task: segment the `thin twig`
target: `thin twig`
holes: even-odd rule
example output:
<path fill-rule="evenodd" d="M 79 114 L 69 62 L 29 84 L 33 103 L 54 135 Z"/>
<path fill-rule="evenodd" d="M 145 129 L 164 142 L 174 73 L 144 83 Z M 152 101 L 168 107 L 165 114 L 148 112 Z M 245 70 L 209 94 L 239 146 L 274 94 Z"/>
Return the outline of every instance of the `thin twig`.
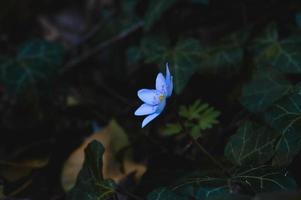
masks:
<path fill-rule="evenodd" d="M 59 73 L 62 74 L 69 70 L 80 63 L 92 56 L 96 54 L 100 51 L 112 44 L 122 39 L 123 39 L 132 33 L 143 27 L 144 23 L 143 21 L 139 21 L 128 29 L 123 31 L 117 35 L 92 48 L 87 51 L 86 51 L 81 55 L 76 58 L 72 58 L 72 60 L 67 63 L 60 71 Z"/>

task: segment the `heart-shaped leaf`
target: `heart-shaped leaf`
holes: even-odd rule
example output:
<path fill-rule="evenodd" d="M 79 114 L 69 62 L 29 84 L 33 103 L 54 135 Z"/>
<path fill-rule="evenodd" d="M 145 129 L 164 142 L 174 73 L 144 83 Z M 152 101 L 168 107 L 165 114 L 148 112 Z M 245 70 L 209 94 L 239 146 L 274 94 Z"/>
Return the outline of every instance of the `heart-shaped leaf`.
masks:
<path fill-rule="evenodd" d="M 267 110 L 264 115 L 265 121 L 276 130 L 280 132 L 281 134 L 280 138 L 279 138 L 275 147 L 275 156 L 273 160 L 273 165 L 287 165 L 291 162 L 293 158 L 301 149 L 301 133 L 300 135 L 301 129 L 300 123 L 301 117 L 301 95 L 297 92 L 295 93 L 283 98 L 275 103 L 272 107 Z"/>
<path fill-rule="evenodd" d="M 300 49 L 301 41 L 301 36 L 291 36 L 283 40 L 279 39 L 278 33 L 275 25 L 272 24 L 264 31 L 262 35 L 255 40 L 252 49 L 255 55 L 255 59 L 257 64 L 257 66 L 270 65 L 285 73 L 301 73 L 301 47 Z"/>
<path fill-rule="evenodd" d="M 271 159 L 274 154 L 274 144 L 277 138 L 277 134 L 272 130 L 268 128 L 264 127 L 260 127 L 250 122 L 245 122 L 238 130 L 236 134 L 231 137 L 225 149 L 225 155 L 228 159 L 232 161 L 233 164 L 238 165 L 246 165 L 250 164 L 255 165 L 263 164 Z"/>
<path fill-rule="evenodd" d="M 20 47 L 18 52 L 15 58 L 11 58 L 1 59 L 0 64 L 0 81 L 7 87 L 11 93 L 17 93 L 22 91 L 29 86 L 38 87 L 37 83 L 47 83 L 51 78 L 57 71 L 58 67 L 62 64 L 63 58 L 63 51 L 62 46 L 56 43 L 51 43 L 46 41 L 40 40 L 33 40 L 25 43 Z"/>
<path fill-rule="evenodd" d="M 270 69 L 268 70 L 260 70 L 255 72 L 252 80 L 243 87 L 242 91 L 242 95 L 240 101 L 249 111 L 254 112 L 259 112 L 264 110 L 270 106 L 276 101 L 288 93 L 292 88 L 291 84 L 279 73 L 276 71 Z"/>

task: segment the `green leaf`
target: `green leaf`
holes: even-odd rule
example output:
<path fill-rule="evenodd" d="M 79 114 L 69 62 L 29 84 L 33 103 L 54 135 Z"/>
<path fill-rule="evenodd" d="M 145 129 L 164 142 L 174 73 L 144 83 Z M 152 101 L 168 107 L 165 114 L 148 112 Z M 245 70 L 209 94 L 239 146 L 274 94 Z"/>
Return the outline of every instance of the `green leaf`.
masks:
<path fill-rule="evenodd" d="M 260 167 L 252 168 L 248 169 L 241 172 L 239 172 L 235 175 L 233 176 L 232 181 L 237 181 L 244 185 L 245 187 L 251 189 L 249 190 L 256 193 L 269 192 L 270 192 L 282 190 L 287 190 L 296 189 L 297 185 L 294 179 L 293 179 L 287 175 L 287 171 L 282 170 L 265 166 L 258 166 Z"/>
<path fill-rule="evenodd" d="M 250 164 L 255 165 L 264 164 L 272 158 L 274 154 L 274 144 L 276 140 L 278 135 L 273 131 L 265 127 L 259 127 L 254 124 L 250 122 L 245 122 L 238 130 L 236 134 L 231 137 L 225 149 L 225 155 L 228 159 L 232 161 L 233 164 L 238 165 L 246 165 Z"/>
<path fill-rule="evenodd" d="M 248 31 L 244 31 L 240 32 L 237 32 L 229 35 L 221 39 L 214 45 L 208 47 L 200 54 L 201 60 L 199 72 L 203 74 L 206 73 L 217 75 L 219 74 L 226 75 L 232 75 L 238 72 L 242 66 L 243 58 L 244 53 L 242 48 L 248 36 Z"/>
<path fill-rule="evenodd" d="M 301 133 L 300 135 L 301 129 L 300 125 L 301 113 L 301 95 L 297 92 L 288 96 L 283 98 L 277 102 L 270 108 L 265 112 L 264 117 L 266 122 L 273 128 L 281 133 L 281 135 L 275 147 L 275 156 L 273 160 L 273 165 L 281 166 L 282 165 L 288 165 L 292 160 L 295 155 L 300 151 L 301 147 Z"/>
<path fill-rule="evenodd" d="M 240 101 L 249 111 L 254 112 L 259 112 L 264 110 L 270 106 L 276 101 L 288 93 L 292 88 L 291 84 L 279 73 L 276 71 L 270 69 L 268 70 L 264 70 L 256 71 L 252 80 L 243 87 L 242 91 L 242 95 Z"/>
<path fill-rule="evenodd" d="M 299 12 L 295 14 L 295 21 L 297 25 L 298 29 L 299 28 L 301 27 L 301 12 Z"/>
<path fill-rule="evenodd" d="M 127 50 L 127 57 L 128 63 L 132 64 L 133 63 L 138 63 L 138 62 L 142 57 L 142 52 L 139 47 L 133 46 L 131 48 L 130 46 Z"/>
<path fill-rule="evenodd" d="M 163 131 L 164 135 L 169 136 L 177 135 L 177 134 L 181 133 L 182 129 L 182 126 L 178 123 L 174 123 L 176 124 L 167 124 L 164 130 Z"/>
<path fill-rule="evenodd" d="M 212 128 L 212 126 L 218 123 L 217 119 L 220 114 L 220 112 L 211 107 L 206 103 L 201 103 L 201 101 L 197 99 L 192 105 L 188 106 L 180 106 L 179 112 L 179 116 L 185 119 L 185 123 L 184 124 L 186 128 L 186 129 L 190 130 L 190 134 L 193 138 L 197 138 L 202 136 L 202 131 Z"/>
<path fill-rule="evenodd" d="M 213 188 L 206 187 L 202 187 L 197 190 L 196 195 L 199 199 L 203 199 L 205 200 L 210 199 L 216 196 L 224 196 L 224 195 L 229 193 L 228 188 L 228 186 L 223 186 L 219 187 Z"/>
<path fill-rule="evenodd" d="M 258 66 L 261 67 L 265 65 L 270 65 L 281 71 L 285 73 L 296 73 L 301 74 L 301 47 L 300 49 L 301 41 L 301 36 L 291 36 L 283 40 L 279 39 L 278 33 L 275 25 L 273 24 L 266 29 L 262 35 L 258 37 L 255 41 L 252 49 L 255 55 L 255 59 Z"/>
<path fill-rule="evenodd" d="M 153 191 L 147 195 L 147 200 L 188 200 L 188 198 L 178 195 L 170 189 L 166 188 L 162 187 L 164 188 L 160 188 Z"/>
<path fill-rule="evenodd" d="M 210 104 L 204 103 L 202 103 L 202 105 L 200 100 L 196 100 L 192 105 L 188 106 L 180 106 L 179 112 L 179 116 L 180 116 L 189 120 L 199 119 L 200 117 L 201 112 L 204 112 L 204 110 L 208 109 L 209 105 Z"/>
<path fill-rule="evenodd" d="M 95 199 L 104 200 L 112 196 L 115 192 L 116 184 L 111 180 L 104 180 L 102 174 L 102 157 L 104 152 L 104 148 L 101 143 L 94 140 L 89 144 L 85 150 L 85 160 L 82 168 L 77 178 L 76 184 L 68 194 L 67 199 L 72 200 L 88 200 Z"/>
<path fill-rule="evenodd" d="M 170 63 L 169 67 L 170 66 L 174 79 L 175 91 L 179 94 L 184 88 L 190 79 L 193 74 L 195 73 L 199 66 L 199 56 L 201 49 L 200 42 L 194 39 L 189 38 L 187 39 L 178 41 L 178 42 L 175 47 L 172 51 L 170 55 L 170 60 L 166 61 Z"/>
<path fill-rule="evenodd" d="M 169 40 L 166 38 L 162 36 L 146 36 L 148 37 L 144 37 L 141 42 L 141 49 L 144 55 L 146 62 L 149 63 L 154 62 L 158 64 L 164 63 L 164 65 L 167 61 L 167 57 L 169 53 L 168 50 Z"/>
<path fill-rule="evenodd" d="M 20 92 L 30 85 L 33 86 L 37 86 L 37 83 L 48 82 L 51 78 L 57 71 L 58 67 L 62 64 L 63 58 L 63 50 L 61 46 L 55 43 L 51 43 L 46 41 L 40 40 L 34 40 L 27 42 L 20 47 L 18 52 L 15 58 L 9 58 L 0 60 L 0 79 L 3 83 L 12 93 L 16 93 Z"/>
<path fill-rule="evenodd" d="M 201 46 L 197 40 L 189 38 L 184 40 L 181 40 L 177 42 L 174 48 L 170 48 L 168 39 L 161 37 L 156 37 L 147 37 L 143 39 L 141 44 L 141 48 L 145 56 L 146 62 L 150 63 L 153 62 L 161 66 L 165 66 L 165 63 L 169 63 L 170 70 L 174 78 L 174 84 L 176 93 L 180 93 L 184 88 L 193 74 L 194 74 L 197 69 L 199 65 L 199 55 L 201 50 Z"/>
<path fill-rule="evenodd" d="M 186 184 L 185 182 L 180 185 L 176 186 L 173 190 L 175 192 L 180 195 L 186 196 L 190 199 L 211 200 L 218 200 L 222 199 L 229 200 L 248 200 L 252 199 L 248 196 L 234 194 L 230 194 L 230 190 L 229 186 L 232 186 L 229 184 L 229 180 L 221 178 L 215 178 L 205 177 L 203 178 L 198 178 L 193 181 L 189 180 Z"/>
<path fill-rule="evenodd" d="M 135 12 L 135 8 L 138 2 L 136 1 L 138 0 L 128 0 L 126 1 L 121 1 L 121 5 L 123 12 L 127 15 L 133 15 Z"/>
<path fill-rule="evenodd" d="M 189 184 L 176 190 L 177 194 L 181 194 L 181 195 L 197 199 L 205 200 L 210 199 L 213 197 L 219 196 L 223 196 L 229 193 L 227 184 L 219 187 L 208 187 L 204 186 L 196 185 Z"/>
<path fill-rule="evenodd" d="M 154 23 L 158 21 L 163 13 L 167 10 L 178 1 L 176 0 L 150 0 L 150 2 L 149 7 L 147 11 L 144 19 L 145 23 L 145 29 L 148 30 L 154 25 Z"/>
<path fill-rule="evenodd" d="M 249 196 L 237 194 L 225 194 L 221 195 L 218 195 L 207 198 L 206 200 L 252 200 L 253 198 Z"/>

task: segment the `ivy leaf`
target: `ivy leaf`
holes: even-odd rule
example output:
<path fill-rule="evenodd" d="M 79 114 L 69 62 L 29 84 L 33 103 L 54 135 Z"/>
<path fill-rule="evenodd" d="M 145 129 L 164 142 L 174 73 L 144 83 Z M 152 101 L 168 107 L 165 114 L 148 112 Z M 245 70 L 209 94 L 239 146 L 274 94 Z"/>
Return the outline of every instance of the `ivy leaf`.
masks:
<path fill-rule="evenodd" d="M 123 1 L 122 0 L 121 5 L 123 12 L 127 15 L 133 15 L 134 12 L 135 14 L 135 9 L 137 5 L 138 1 L 137 3 L 137 0 L 126 0 L 128 1 Z"/>
<path fill-rule="evenodd" d="M 301 26 L 301 12 L 297 12 L 299 13 L 296 13 L 295 17 L 295 21 L 299 29 Z"/>
<path fill-rule="evenodd" d="M 154 62 L 158 64 L 164 63 L 164 65 L 167 61 L 167 57 L 169 53 L 168 51 L 169 45 L 169 40 L 166 38 L 162 36 L 148 36 L 144 38 L 143 38 L 141 42 L 141 51 L 143 52 L 145 59 L 147 63 L 151 63 Z"/>
<path fill-rule="evenodd" d="M 246 187 L 250 189 L 250 191 L 257 193 L 270 192 L 282 190 L 289 190 L 296 189 L 297 187 L 295 180 L 287 175 L 287 171 L 282 170 L 265 166 L 259 166 L 259 167 L 248 169 L 238 173 L 237 174 L 233 176 L 232 181 L 238 181 Z"/>
<path fill-rule="evenodd" d="M 224 194 L 222 195 L 222 194 L 220 195 L 212 196 L 206 199 L 207 200 L 252 200 L 253 198 L 249 196 L 236 194 Z"/>
<path fill-rule="evenodd" d="M 171 61 L 169 61 L 170 65 L 169 65 L 173 74 L 174 78 L 175 91 L 179 94 L 184 88 L 193 74 L 195 73 L 199 66 L 199 56 L 201 49 L 202 51 L 200 44 L 197 40 L 189 38 L 189 39 L 182 40 L 178 41 L 178 42 L 175 47 L 172 51 L 170 55 L 171 59 Z"/>
<path fill-rule="evenodd" d="M 210 46 L 200 54 L 201 59 L 200 69 L 200 73 L 219 74 L 227 75 L 231 75 L 237 73 L 242 65 L 243 57 L 244 52 L 242 47 L 246 40 L 248 35 L 248 31 L 241 32 L 237 32 L 229 35 L 225 37 L 218 41 L 217 45 Z"/>
<path fill-rule="evenodd" d="M 102 174 L 102 158 L 104 151 L 103 145 L 95 140 L 89 144 L 85 150 L 85 159 L 83 167 L 79 173 L 75 186 L 71 190 L 68 194 L 67 199 L 72 200 L 88 200 L 95 199 L 104 200 L 112 196 L 115 192 L 116 185 L 115 185 L 114 181 L 110 180 L 104 180 Z"/>
<path fill-rule="evenodd" d="M 18 52 L 15 58 L 9 58 L 0 60 L 0 79 L 3 83 L 12 93 L 16 93 L 20 92 L 28 86 L 36 86 L 37 83 L 48 82 L 51 78 L 56 72 L 58 68 L 62 63 L 63 59 L 63 50 L 61 46 L 55 43 L 51 43 L 46 41 L 40 40 L 34 40 L 27 42 L 20 47 Z"/>
<path fill-rule="evenodd" d="M 148 9 L 145 16 L 145 29 L 148 30 L 154 25 L 154 23 L 158 21 L 163 13 L 167 10 L 178 1 L 176 0 L 170 0 L 166 1 L 158 0 L 150 0 L 149 8 Z"/>
<path fill-rule="evenodd" d="M 129 64 L 138 63 L 138 62 L 141 58 L 142 57 L 142 53 L 139 47 L 133 46 L 128 48 L 126 54 L 127 52 L 127 60 Z"/>
<path fill-rule="evenodd" d="M 229 194 L 228 187 L 229 186 L 225 185 L 218 187 L 209 187 L 197 185 L 195 184 L 196 185 L 189 184 L 189 185 L 182 187 L 181 188 L 176 190 L 175 192 L 184 196 L 186 196 L 197 199 L 207 200 L 217 196 L 223 196 L 227 194 Z"/>
<path fill-rule="evenodd" d="M 301 96 L 299 93 L 295 93 L 283 98 L 277 102 L 270 108 L 265 112 L 264 117 L 266 122 L 273 128 L 281 133 L 281 135 L 275 147 L 275 156 L 273 160 L 273 165 L 281 166 L 282 165 L 287 165 L 291 162 L 293 158 L 301 149 L 301 135 L 300 133 L 301 129 L 300 125 L 301 113 Z"/>
<path fill-rule="evenodd" d="M 159 188 L 153 191 L 147 195 L 147 200 L 188 200 L 188 198 L 181 196 L 177 194 L 171 190 L 163 187 L 164 188 Z"/>
<path fill-rule="evenodd" d="M 204 200 L 211 199 L 212 197 L 219 196 L 224 196 L 224 195 L 229 193 L 228 188 L 228 186 L 222 186 L 220 187 L 212 188 L 206 187 L 202 187 L 198 189 L 196 196 L 200 199 L 206 199 Z"/>
<path fill-rule="evenodd" d="M 278 33 L 275 25 L 273 24 L 266 29 L 262 35 L 255 40 L 252 48 L 255 55 L 255 59 L 258 66 L 269 65 L 274 67 L 284 73 L 292 73 L 292 74 L 296 73 L 301 74 L 301 53 L 300 49 L 301 41 L 301 36 L 291 36 L 283 40 L 279 39 Z"/>
<path fill-rule="evenodd" d="M 254 112 L 259 112 L 264 110 L 270 106 L 276 101 L 288 93 L 292 88 L 291 84 L 279 73 L 273 70 L 261 70 L 254 73 L 253 79 L 243 87 L 242 91 L 242 95 L 240 101 L 249 111 Z"/>
<path fill-rule="evenodd" d="M 277 137 L 276 133 L 265 127 L 259 127 L 254 124 L 250 122 L 245 122 L 238 130 L 236 134 L 231 137 L 225 149 L 225 155 L 228 159 L 232 161 L 233 164 L 238 165 L 243 165 L 252 164 L 254 165 L 263 164 L 271 159 L 274 154 L 273 148 Z"/>
<path fill-rule="evenodd" d="M 230 193 L 229 183 L 227 179 L 219 178 L 213 178 L 208 177 L 204 178 L 201 178 L 192 183 L 191 179 L 187 184 L 184 183 L 176 187 L 173 191 L 180 195 L 187 196 L 191 199 L 210 200 L 222 200 L 220 199 L 229 200 L 248 200 L 252 199 L 249 196 L 233 194 Z"/>
<path fill-rule="evenodd" d="M 170 48 L 168 39 L 161 37 L 147 37 L 142 40 L 141 48 L 145 56 L 146 62 L 154 62 L 160 66 L 164 66 L 168 61 L 170 68 L 171 72 L 174 78 L 174 84 L 176 93 L 180 93 L 184 88 L 188 82 L 191 77 L 195 72 L 199 66 L 199 55 L 201 50 L 202 50 L 200 45 L 198 41 L 194 39 L 190 38 L 183 40 L 177 42 L 174 48 Z"/>

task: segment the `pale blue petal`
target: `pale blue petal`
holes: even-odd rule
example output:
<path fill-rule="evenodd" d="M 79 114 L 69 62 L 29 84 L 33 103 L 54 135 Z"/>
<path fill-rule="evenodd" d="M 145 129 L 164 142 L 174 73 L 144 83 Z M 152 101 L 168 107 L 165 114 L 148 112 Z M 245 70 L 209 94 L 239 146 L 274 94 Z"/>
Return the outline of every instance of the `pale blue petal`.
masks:
<path fill-rule="evenodd" d="M 156 105 L 160 103 L 160 97 L 161 93 L 160 92 L 156 90 L 146 89 L 142 89 L 138 91 L 137 94 L 140 99 L 147 104 L 152 105 Z"/>
<path fill-rule="evenodd" d="M 166 105 L 166 99 L 164 99 L 164 100 L 160 102 L 160 103 L 157 107 L 157 108 L 156 112 L 159 113 L 161 113 L 165 107 Z"/>
<path fill-rule="evenodd" d="M 159 106 L 154 106 L 147 104 L 142 104 L 135 112 L 134 114 L 137 116 L 147 115 L 152 114 L 157 110 Z"/>
<path fill-rule="evenodd" d="M 171 96 L 173 89 L 173 78 L 170 73 L 168 65 L 168 63 L 166 63 L 166 76 L 165 80 L 166 78 L 166 83 L 167 95 L 168 97 Z"/>
<path fill-rule="evenodd" d="M 167 94 L 166 81 L 162 73 L 158 73 L 156 80 L 156 90 L 160 91 L 165 94 Z"/>
<path fill-rule="evenodd" d="M 150 115 L 145 118 L 142 123 L 142 128 L 146 126 L 146 125 L 160 114 L 161 113 L 154 113 Z"/>

